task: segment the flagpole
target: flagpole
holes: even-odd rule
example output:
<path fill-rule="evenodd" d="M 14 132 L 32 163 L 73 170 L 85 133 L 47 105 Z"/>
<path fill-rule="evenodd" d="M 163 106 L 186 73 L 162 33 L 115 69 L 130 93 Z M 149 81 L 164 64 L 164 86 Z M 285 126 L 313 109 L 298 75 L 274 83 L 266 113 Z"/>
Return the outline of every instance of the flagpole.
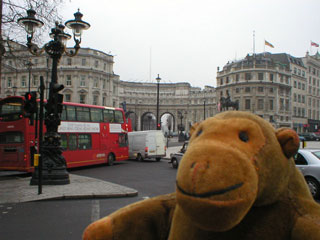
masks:
<path fill-rule="evenodd" d="M 255 29 L 253 32 L 253 55 L 255 55 Z"/>

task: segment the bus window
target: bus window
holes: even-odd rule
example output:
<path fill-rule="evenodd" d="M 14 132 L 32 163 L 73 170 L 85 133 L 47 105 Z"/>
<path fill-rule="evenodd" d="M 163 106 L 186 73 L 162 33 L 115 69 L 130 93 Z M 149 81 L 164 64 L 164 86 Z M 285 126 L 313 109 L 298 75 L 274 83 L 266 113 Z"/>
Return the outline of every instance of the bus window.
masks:
<path fill-rule="evenodd" d="M 67 134 L 60 134 L 61 136 L 61 146 L 63 150 L 66 150 L 67 148 Z"/>
<path fill-rule="evenodd" d="M 103 113 L 104 121 L 104 122 L 108 122 L 111 123 L 115 122 L 114 117 L 114 111 L 109 109 L 104 109 Z"/>
<path fill-rule="evenodd" d="M 70 134 L 68 140 L 69 140 L 68 142 L 69 150 L 77 150 L 77 138 L 76 134 Z"/>
<path fill-rule="evenodd" d="M 82 149 L 84 150 L 91 149 L 91 135 L 89 134 L 79 134 L 78 137 L 78 149 L 82 150 Z"/>
<path fill-rule="evenodd" d="M 67 116 L 67 120 L 72 121 L 76 121 L 76 116 L 75 107 L 73 106 L 68 106 L 67 104 L 66 108 Z"/>
<path fill-rule="evenodd" d="M 0 144 L 5 144 L 20 143 L 24 142 L 23 133 L 21 132 L 4 132 L 0 133 Z"/>
<path fill-rule="evenodd" d="M 117 111 L 116 109 L 115 114 L 115 122 L 118 123 L 124 123 L 123 116 L 122 112 L 121 111 Z"/>
<path fill-rule="evenodd" d="M 14 99 L 14 98 L 9 99 L 4 99 L 0 104 L 0 113 L 1 121 L 13 121 L 21 119 L 21 117 L 23 113 L 23 100 L 19 98 Z"/>
<path fill-rule="evenodd" d="M 92 108 L 91 111 L 91 120 L 94 122 L 102 122 L 102 109 L 100 109 Z"/>
<path fill-rule="evenodd" d="M 90 113 L 89 108 L 85 107 L 76 107 L 77 115 L 77 120 L 80 121 L 85 121 L 89 122 L 90 120 Z"/>
<path fill-rule="evenodd" d="M 67 114 L 66 109 L 66 105 L 63 105 L 63 109 L 61 115 L 61 120 L 63 121 L 67 120 Z"/>

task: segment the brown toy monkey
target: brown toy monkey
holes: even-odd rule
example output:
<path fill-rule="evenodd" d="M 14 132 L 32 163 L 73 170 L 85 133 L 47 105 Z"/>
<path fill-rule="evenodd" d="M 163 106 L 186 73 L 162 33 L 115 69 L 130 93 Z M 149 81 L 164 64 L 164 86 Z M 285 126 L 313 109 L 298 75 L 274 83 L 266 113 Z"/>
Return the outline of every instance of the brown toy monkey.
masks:
<path fill-rule="evenodd" d="M 235 111 L 221 113 L 200 123 L 191 137 L 188 148 L 179 166 L 177 177 L 175 193 L 160 196 L 135 203 L 125 207 L 104 218 L 97 221 L 88 226 L 83 235 L 83 240 L 152 239 L 174 240 L 199 239 L 226 240 L 240 239 L 245 240 L 265 240 L 288 239 L 301 240 L 320 239 L 320 205 L 313 200 L 303 176 L 295 166 L 292 156 L 296 153 L 299 147 L 299 137 L 292 129 L 283 128 L 275 130 L 270 124 L 261 118 L 251 113 Z"/>

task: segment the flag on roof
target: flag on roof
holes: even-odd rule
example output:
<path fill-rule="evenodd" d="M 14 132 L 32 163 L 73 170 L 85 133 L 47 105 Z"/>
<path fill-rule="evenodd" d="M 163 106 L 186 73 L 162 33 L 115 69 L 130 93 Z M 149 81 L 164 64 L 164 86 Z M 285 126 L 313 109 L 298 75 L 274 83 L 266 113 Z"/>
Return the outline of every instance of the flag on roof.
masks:
<path fill-rule="evenodd" d="M 311 46 L 318 47 L 319 47 L 319 44 L 315 43 L 316 42 L 311 41 Z"/>
<path fill-rule="evenodd" d="M 265 45 L 270 46 L 268 47 L 274 48 L 274 46 L 272 44 L 265 40 Z"/>

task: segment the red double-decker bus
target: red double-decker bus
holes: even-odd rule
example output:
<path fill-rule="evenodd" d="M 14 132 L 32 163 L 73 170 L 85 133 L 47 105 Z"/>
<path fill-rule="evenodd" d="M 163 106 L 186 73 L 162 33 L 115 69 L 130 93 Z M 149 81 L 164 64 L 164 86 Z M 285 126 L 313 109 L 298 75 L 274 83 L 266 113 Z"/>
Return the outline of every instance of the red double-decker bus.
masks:
<path fill-rule="evenodd" d="M 61 135 L 61 144 L 68 168 L 84 166 L 105 163 L 112 166 L 115 161 L 128 160 L 128 139 L 127 134 L 129 127 L 123 109 L 92 105 L 64 102 L 61 117 L 61 124 L 57 130 Z M 0 170 L 11 170 L 29 172 L 34 171 L 34 164 L 33 157 L 37 150 L 37 142 L 35 136 L 35 128 L 37 124 L 29 125 L 29 118 L 25 118 L 24 107 L 25 101 L 24 97 L 16 96 L 0 99 Z"/>

